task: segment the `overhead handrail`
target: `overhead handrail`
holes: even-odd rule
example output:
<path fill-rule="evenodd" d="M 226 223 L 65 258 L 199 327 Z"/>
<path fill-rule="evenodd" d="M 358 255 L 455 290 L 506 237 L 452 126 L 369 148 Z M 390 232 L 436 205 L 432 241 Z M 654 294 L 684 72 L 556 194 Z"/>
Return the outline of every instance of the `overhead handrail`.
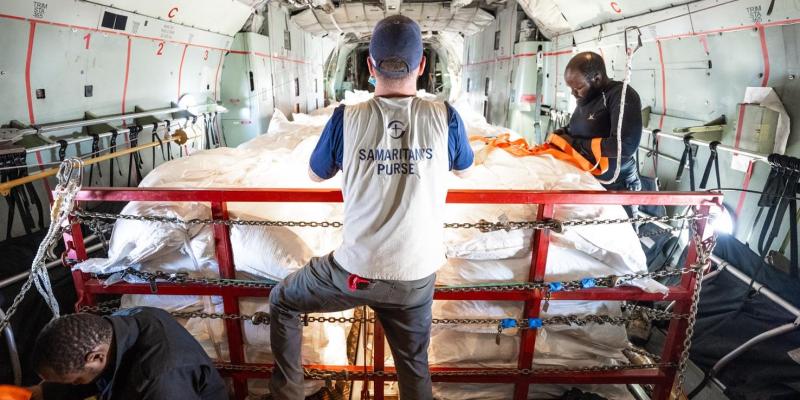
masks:
<path fill-rule="evenodd" d="M 0 195 L 4 196 L 11 192 L 12 188 L 56 175 L 59 169 L 58 167 L 54 167 L 17 179 L 8 181 L 0 184 Z M 152 142 L 146 144 L 83 160 L 85 166 L 89 166 L 104 161 L 130 154 L 153 147 L 159 146 L 162 143 L 156 142 Z M 185 143 L 189 140 L 198 138 L 199 136 L 187 137 L 184 132 L 181 134 L 176 134 L 168 138 L 162 140 L 163 143 L 169 143 L 174 142 L 180 145 Z M 119 133 L 126 133 L 130 131 L 129 127 L 116 130 Z M 172 121 L 163 124 L 169 124 L 168 129 L 172 127 L 172 122 L 174 122 L 176 126 L 181 127 L 178 122 Z"/>
<path fill-rule="evenodd" d="M 213 103 L 188 107 L 173 107 L 128 114 L 121 114 L 76 121 L 62 122 L 40 125 L 33 125 L 29 128 L 20 129 L 15 133 L 22 136 L 40 134 L 68 129 L 81 128 L 92 125 L 107 123 L 150 116 L 167 114 L 190 110 L 211 109 L 215 111 L 219 111 L 217 104 Z"/>
<path fill-rule="evenodd" d="M 768 164 L 768 155 L 736 148 L 728 145 L 719 144 L 716 146 L 717 150 L 742 155 Z M 661 131 L 656 133 L 657 137 L 664 138 L 684 142 L 684 136 L 675 135 Z M 703 141 L 692 138 L 688 142 L 691 144 L 705 147 L 709 147 L 710 142 Z M 653 130 L 645 129 L 642 131 L 651 135 L 653 134 Z"/>

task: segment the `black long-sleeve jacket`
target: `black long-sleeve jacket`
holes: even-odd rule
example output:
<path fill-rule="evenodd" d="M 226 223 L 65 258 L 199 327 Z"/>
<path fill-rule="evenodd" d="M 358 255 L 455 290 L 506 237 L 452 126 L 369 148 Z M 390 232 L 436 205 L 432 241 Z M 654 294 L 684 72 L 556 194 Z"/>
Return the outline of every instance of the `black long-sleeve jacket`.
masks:
<path fill-rule="evenodd" d="M 139 307 L 119 312 L 105 318 L 112 323 L 114 339 L 115 353 L 113 369 L 109 369 L 93 384 L 80 386 L 47 384 L 43 387 L 45 400 L 56 399 L 82 399 L 89 396 L 97 396 L 101 400 L 151 400 L 174 399 L 211 400 L 229 399 L 227 389 L 222 378 L 201 346 L 170 314 L 160 309 L 148 307 Z"/>
<path fill-rule="evenodd" d="M 606 161 L 609 166 L 608 171 L 599 176 L 600 179 L 607 179 L 611 177 L 616 166 L 617 148 L 617 127 L 619 119 L 621 94 L 623 83 L 618 81 L 610 81 L 606 88 L 585 103 L 576 107 L 571 117 L 569 125 L 564 129 L 569 138 L 570 144 L 590 162 L 600 164 Z M 633 156 L 637 150 L 641 139 L 642 131 L 641 102 L 638 93 L 629 85 L 626 91 L 626 99 L 622 125 L 622 158 L 621 162 Z"/>

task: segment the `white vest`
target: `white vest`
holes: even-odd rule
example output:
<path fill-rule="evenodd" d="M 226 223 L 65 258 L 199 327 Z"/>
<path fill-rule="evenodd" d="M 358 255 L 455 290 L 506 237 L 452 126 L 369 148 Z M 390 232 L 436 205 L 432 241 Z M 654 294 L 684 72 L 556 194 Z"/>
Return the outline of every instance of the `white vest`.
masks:
<path fill-rule="evenodd" d="M 424 278 L 436 272 L 446 261 L 443 240 L 443 219 L 448 169 L 448 118 L 446 106 L 443 102 L 431 102 L 414 97 L 392 98 L 377 97 L 368 101 L 345 108 L 343 128 L 342 187 L 345 211 L 342 245 L 333 253 L 336 260 L 347 271 L 365 278 L 410 281 Z"/>

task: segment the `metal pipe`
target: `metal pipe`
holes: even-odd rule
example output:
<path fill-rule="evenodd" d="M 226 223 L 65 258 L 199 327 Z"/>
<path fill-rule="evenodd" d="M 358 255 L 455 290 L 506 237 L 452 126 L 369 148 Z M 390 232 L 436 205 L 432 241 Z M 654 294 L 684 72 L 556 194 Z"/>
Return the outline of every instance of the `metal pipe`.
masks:
<path fill-rule="evenodd" d="M 9 323 L 4 330 L 7 345 L 14 378 L 14 385 L 21 386 L 22 382 L 22 373 L 20 359 L 13 332 Z M 0 319 L 5 321 L 6 315 L 0 308 Z"/>
<path fill-rule="evenodd" d="M 765 286 L 758 282 L 753 281 L 750 277 L 736 268 L 728 262 L 715 255 L 711 255 L 710 259 L 715 263 L 720 266 L 720 270 L 725 269 L 733 275 L 742 281 L 749 284 L 752 282 L 752 288 L 758 293 L 762 294 L 783 308 L 788 312 L 798 318 L 800 318 L 800 310 L 796 307 Z"/>
<path fill-rule="evenodd" d="M 30 271 L 26 271 L 21 273 L 5 279 L 0 282 L 0 288 L 4 288 L 25 279 L 30 275 Z M 45 268 L 49 270 L 57 266 L 61 266 L 62 264 L 61 259 L 55 260 L 45 264 Z M 91 246 L 86 249 L 87 252 L 93 252 L 99 250 L 103 248 L 102 244 L 98 244 Z M 87 240 L 90 238 L 93 236 L 89 236 Z"/>
<path fill-rule="evenodd" d="M 749 284 L 758 293 L 762 294 L 795 316 L 795 320 L 764 332 L 753 337 L 737 347 L 718 360 L 706 374 L 702 382 L 689 394 L 688 398 L 692 399 L 702 391 L 707 382 L 712 381 L 718 382 L 715 377 L 725 366 L 738 357 L 757 344 L 797 329 L 800 325 L 800 310 L 764 286 L 737 269 L 731 264 L 717 256 L 712 254 L 710 258 L 716 264 L 720 267 L 713 275 L 709 275 L 709 277 L 717 275 L 726 269 L 734 276 L 743 282 Z"/>
<path fill-rule="evenodd" d="M 735 349 L 726 355 L 715 364 L 709 372 L 711 376 L 715 375 L 729 363 L 746 351 L 757 344 L 772 338 L 797 329 L 800 324 L 800 317 L 794 321 L 764 332 L 752 338 Z"/>
<path fill-rule="evenodd" d="M 162 143 L 157 142 L 153 142 L 107 154 L 83 160 L 84 166 L 87 166 L 140 151 L 154 147 L 159 146 L 163 143 L 183 141 L 183 137 L 172 137 L 162 141 Z M 59 171 L 59 167 L 53 167 L 27 176 L 2 183 L 0 183 L 0 195 L 7 196 L 12 188 L 56 175 Z M 197 139 L 200 136 L 194 136 L 185 140 Z M 129 130 L 126 127 L 125 131 Z"/>
<path fill-rule="evenodd" d="M 53 143 L 32 148 L 26 149 L 27 154 L 31 154 L 37 152 L 61 147 L 58 143 Z M 83 137 L 66 140 L 67 144 L 73 144 L 80 143 L 92 140 L 94 138 L 86 136 L 88 137 Z M 129 132 L 131 128 L 121 128 L 116 130 L 118 134 L 124 134 Z M 112 135 L 111 131 L 97 135 L 101 138 L 108 137 Z M 187 121 L 191 118 L 178 118 L 180 119 L 172 120 L 172 122 L 183 121 Z M 163 121 L 158 123 L 159 129 L 161 126 Z M 170 128 L 173 126 L 171 124 Z M 151 126 L 151 124 L 147 126 Z"/>
<path fill-rule="evenodd" d="M 150 116 L 187 111 L 191 109 L 199 109 L 204 107 L 209 108 L 218 106 L 214 103 L 189 107 L 174 107 L 129 114 L 122 114 L 110 116 L 95 118 L 88 120 L 84 120 L 56 123 L 41 125 L 34 125 L 30 128 L 21 129 L 17 131 L 18 134 L 25 135 L 38 134 L 69 129 L 86 127 L 92 125 Z"/>
<path fill-rule="evenodd" d="M 721 144 L 719 144 L 716 150 L 724 151 L 749 157 L 766 163 L 768 155 L 763 154 L 737 148 Z M 656 136 L 683 142 L 684 138 L 681 136 L 675 135 L 663 132 L 658 132 Z M 709 143 L 695 139 L 691 139 L 689 143 L 709 148 Z M 652 130 L 644 129 L 642 131 L 652 135 Z"/>

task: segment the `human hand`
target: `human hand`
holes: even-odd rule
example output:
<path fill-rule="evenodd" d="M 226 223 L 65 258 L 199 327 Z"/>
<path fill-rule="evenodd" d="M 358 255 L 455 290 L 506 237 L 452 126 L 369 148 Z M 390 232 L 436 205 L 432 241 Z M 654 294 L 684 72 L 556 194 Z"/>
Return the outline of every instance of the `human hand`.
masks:
<path fill-rule="evenodd" d="M 31 394 L 29 399 L 32 400 L 44 400 L 43 391 L 41 385 L 41 384 L 24 388 L 28 390 L 32 393 Z"/>
<path fill-rule="evenodd" d="M 564 129 L 562 127 L 551 132 L 550 133 L 547 137 L 545 142 L 547 143 L 551 143 L 553 138 L 553 136 L 558 136 L 562 138 L 569 143 L 571 143 L 571 139 Z"/>

